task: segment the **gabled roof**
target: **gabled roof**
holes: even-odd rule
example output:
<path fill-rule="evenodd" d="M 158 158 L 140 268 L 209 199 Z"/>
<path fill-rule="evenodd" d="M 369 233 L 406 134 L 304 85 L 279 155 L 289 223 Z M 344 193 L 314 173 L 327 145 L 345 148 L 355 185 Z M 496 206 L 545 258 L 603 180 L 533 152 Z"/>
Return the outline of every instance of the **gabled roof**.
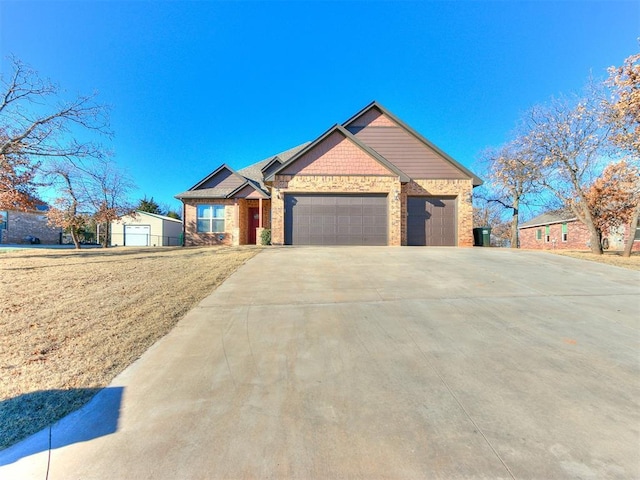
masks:
<path fill-rule="evenodd" d="M 241 186 L 245 186 L 247 179 L 226 164 L 222 164 L 209 175 L 185 192 L 174 196 L 179 199 L 186 198 L 228 198 L 230 194 L 237 190 Z M 227 170 L 232 175 L 237 177 L 238 185 L 219 187 L 199 188 L 224 170 Z"/>
<path fill-rule="evenodd" d="M 329 129 L 312 142 L 308 144 L 294 155 L 279 168 L 273 172 L 264 179 L 266 183 L 274 180 L 276 174 L 286 169 L 332 134 L 338 132 L 351 141 L 391 172 L 394 173 L 400 177 L 401 182 L 405 183 L 410 181 L 409 177 L 394 165 L 374 150 L 359 140 L 352 134 L 342 126 L 336 124 Z"/>
<path fill-rule="evenodd" d="M 264 172 L 269 169 L 272 165 L 277 164 L 275 163 L 280 164 L 284 163 L 284 162 L 280 160 L 280 157 L 276 155 L 269 161 L 263 166 L 261 167 L 260 172 Z"/>
<path fill-rule="evenodd" d="M 190 188 L 189 190 L 194 190 L 207 182 L 218 174 L 223 170 L 228 170 L 232 174 L 236 176 L 241 180 L 244 181 L 244 177 L 243 177 L 237 172 L 232 168 L 225 163 L 224 163 L 203 179 L 199 182 Z"/>
<path fill-rule="evenodd" d="M 578 220 L 575 214 L 568 209 L 564 210 L 561 209 L 544 213 L 535 217 L 532 219 L 519 225 L 518 229 L 549 225 L 552 224 L 569 222 Z"/>
<path fill-rule="evenodd" d="M 233 198 L 234 195 L 248 187 L 253 188 L 261 198 L 270 198 L 270 194 L 263 182 L 263 169 L 265 170 L 276 162 L 282 162 L 290 158 L 308 145 L 308 142 L 262 160 L 237 171 L 226 164 L 220 166 L 211 173 L 188 190 L 175 196 L 175 198 L 182 199 L 228 198 Z M 225 169 L 232 175 L 236 176 L 240 182 L 239 185 L 231 187 L 221 187 L 199 188 Z"/>
<path fill-rule="evenodd" d="M 309 142 L 297 146 L 273 156 L 267 158 L 239 170 L 238 173 L 251 180 L 255 183 L 260 186 L 261 189 L 268 193 L 264 184 L 264 177 L 263 172 L 275 163 L 283 163 L 301 150 L 309 144 Z"/>
<path fill-rule="evenodd" d="M 443 158 L 450 163 L 456 168 L 463 172 L 471 178 L 475 187 L 483 184 L 483 181 L 472 172 L 454 159 L 449 155 L 397 117 L 392 113 L 376 101 L 373 101 L 342 124 L 342 126 L 346 128 L 358 118 L 374 108 L 379 110 L 383 114 L 389 118 L 395 123 L 412 135 L 418 140 L 439 154 Z"/>

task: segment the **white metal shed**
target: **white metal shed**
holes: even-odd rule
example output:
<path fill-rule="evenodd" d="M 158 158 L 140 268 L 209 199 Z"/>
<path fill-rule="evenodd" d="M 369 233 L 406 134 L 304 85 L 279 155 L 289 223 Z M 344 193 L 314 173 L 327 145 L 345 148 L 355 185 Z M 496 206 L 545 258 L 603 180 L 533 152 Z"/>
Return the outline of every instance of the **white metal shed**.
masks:
<path fill-rule="evenodd" d="M 111 246 L 177 246 L 181 245 L 182 227 L 182 221 L 166 216 L 139 211 L 132 215 L 126 215 L 119 220 L 111 223 Z"/>

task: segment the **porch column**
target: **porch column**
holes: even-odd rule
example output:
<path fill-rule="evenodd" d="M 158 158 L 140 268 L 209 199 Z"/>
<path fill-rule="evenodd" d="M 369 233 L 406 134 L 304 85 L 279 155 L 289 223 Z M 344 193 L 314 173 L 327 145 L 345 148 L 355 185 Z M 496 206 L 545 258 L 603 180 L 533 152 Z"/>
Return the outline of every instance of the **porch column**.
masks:
<path fill-rule="evenodd" d="M 235 208 L 234 217 L 234 221 L 235 225 L 233 226 L 232 235 L 232 245 L 236 246 L 242 244 L 242 241 L 240 237 L 241 232 L 240 213 L 240 203 L 238 199 L 234 199 L 234 210 Z"/>
<path fill-rule="evenodd" d="M 259 223 L 258 227 L 261 228 L 263 228 L 263 200 L 261 196 L 259 199 Z"/>

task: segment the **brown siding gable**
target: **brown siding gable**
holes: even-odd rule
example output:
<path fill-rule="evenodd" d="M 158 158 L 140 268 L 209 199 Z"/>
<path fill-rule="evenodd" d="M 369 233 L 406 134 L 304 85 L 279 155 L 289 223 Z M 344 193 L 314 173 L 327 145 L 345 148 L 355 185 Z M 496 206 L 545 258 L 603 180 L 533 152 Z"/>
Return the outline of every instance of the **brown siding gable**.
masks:
<path fill-rule="evenodd" d="M 376 101 L 373 101 L 341 125 L 347 129 L 355 124 L 362 117 L 370 113 L 373 109 L 377 109 L 381 114 L 387 117 L 399 127 L 415 138 L 420 142 L 440 156 L 454 167 L 472 179 L 473 186 L 483 185 L 483 181 L 472 172 L 462 165 L 441 149 L 401 120 Z"/>
<path fill-rule="evenodd" d="M 213 188 L 228 187 L 235 188 L 246 182 L 246 178 L 238 173 L 226 164 L 223 164 L 206 177 L 189 189 L 189 191 L 208 188 Z"/>

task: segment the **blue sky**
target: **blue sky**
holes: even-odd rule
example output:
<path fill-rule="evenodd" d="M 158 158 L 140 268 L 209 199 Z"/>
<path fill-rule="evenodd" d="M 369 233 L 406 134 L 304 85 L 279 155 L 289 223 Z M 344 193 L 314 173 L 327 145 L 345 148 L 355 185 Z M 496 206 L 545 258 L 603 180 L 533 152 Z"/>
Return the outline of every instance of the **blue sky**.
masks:
<path fill-rule="evenodd" d="M 529 1 L 316 2 L 114 1 L 1 1 L 0 6 L 0 48 L 2 72 L 7 73 L 6 55 L 13 54 L 65 88 L 69 94 L 99 92 L 100 101 L 110 105 L 114 138 L 107 142 L 120 166 L 128 171 L 140 189 L 132 197 L 150 197 L 178 209 L 180 204 L 172 197 L 192 186 L 222 163 L 239 168 L 317 137 L 333 124 L 342 122 L 375 99 L 470 169 L 482 149 L 504 142 L 523 111 L 556 95 L 581 89 L 590 74 L 603 79 L 607 68 L 639 50 L 640 1 Z"/>

